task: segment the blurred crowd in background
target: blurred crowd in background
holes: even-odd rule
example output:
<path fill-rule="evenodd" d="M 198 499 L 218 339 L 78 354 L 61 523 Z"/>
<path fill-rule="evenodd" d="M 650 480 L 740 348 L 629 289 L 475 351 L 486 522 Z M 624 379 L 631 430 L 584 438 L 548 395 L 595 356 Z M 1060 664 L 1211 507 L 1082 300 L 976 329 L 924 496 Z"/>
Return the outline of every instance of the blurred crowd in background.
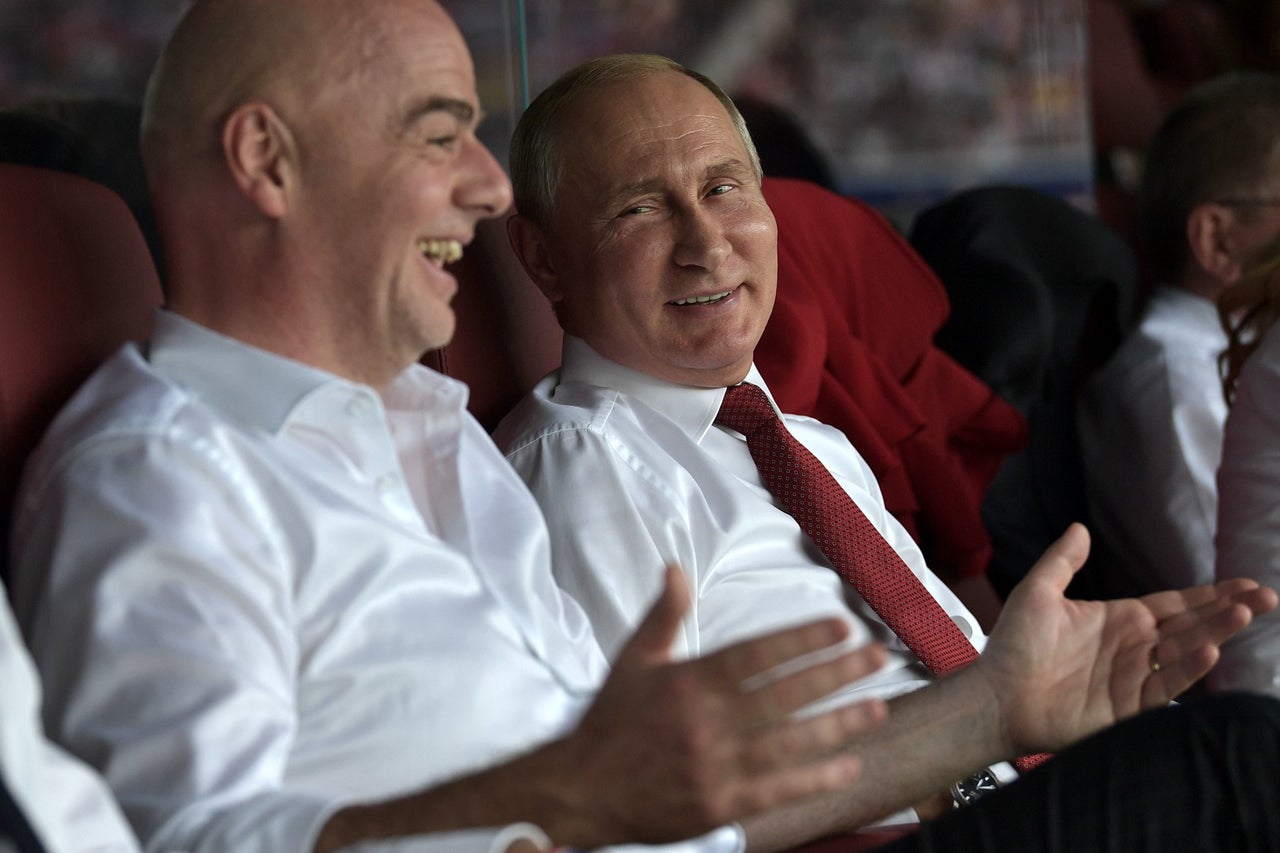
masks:
<path fill-rule="evenodd" d="M 877 205 L 895 222 L 904 223 L 921 207 L 968 185 L 1012 182 L 1059 194 L 1099 213 L 1129 237 L 1129 201 L 1144 143 L 1172 102 L 1191 85 L 1228 68 L 1277 68 L 1279 5 L 1271 0 L 722 0 L 445 0 L 475 49 L 482 96 L 492 116 L 485 137 L 502 157 L 507 136 L 525 101 L 563 70 L 588 56 L 621 50 L 665 53 L 723 83 L 771 132 L 788 133 L 774 168 L 806 176 Z M 0 0 L 0 107 L 65 96 L 138 102 L 157 49 L 188 3 L 177 0 Z"/>

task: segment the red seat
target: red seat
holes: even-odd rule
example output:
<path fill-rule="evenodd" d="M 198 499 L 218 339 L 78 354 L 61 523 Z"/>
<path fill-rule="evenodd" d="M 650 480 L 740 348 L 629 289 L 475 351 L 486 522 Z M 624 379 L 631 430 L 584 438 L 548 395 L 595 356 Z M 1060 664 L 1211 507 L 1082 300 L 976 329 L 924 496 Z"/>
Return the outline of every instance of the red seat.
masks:
<path fill-rule="evenodd" d="M 425 365 L 467 383 L 470 388 L 469 411 L 490 431 L 537 381 L 560 364 L 562 332 L 546 299 L 526 276 L 507 239 L 504 219 L 481 222 L 474 242 L 454 269 L 460 287 L 452 303 L 458 321 L 454 338 L 444 347 L 426 354 L 422 360 Z"/>
<path fill-rule="evenodd" d="M 9 516 L 23 462 L 58 409 L 94 368 L 127 339 L 142 339 L 148 335 L 156 307 L 163 301 L 158 276 L 140 229 L 126 204 L 106 187 L 75 175 L 27 166 L 0 163 L 0 516 L 5 544 L 0 573 L 7 576 Z"/>

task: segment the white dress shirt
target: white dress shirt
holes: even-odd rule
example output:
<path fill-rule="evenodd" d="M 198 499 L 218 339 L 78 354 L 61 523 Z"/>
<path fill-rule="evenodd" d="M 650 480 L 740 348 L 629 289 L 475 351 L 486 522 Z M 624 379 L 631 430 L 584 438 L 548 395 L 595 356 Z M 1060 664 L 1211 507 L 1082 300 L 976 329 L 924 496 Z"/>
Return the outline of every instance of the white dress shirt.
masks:
<path fill-rule="evenodd" d="M 1094 532 L 1138 590 L 1150 591 L 1203 584 L 1212 580 L 1217 502 L 1215 478 L 1222 451 L 1222 431 L 1226 413 L 1217 359 L 1228 344 L 1212 302 L 1181 289 L 1165 287 L 1155 290 L 1139 324 L 1084 389 L 1078 413 L 1079 438 Z"/>
<path fill-rule="evenodd" d="M 41 691 L 37 675 L 0 589 L 0 683 L 4 698 L 0 703 L 0 773 L 12 797 L 43 844 L 52 853 L 130 853 L 139 849 L 137 842 L 101 777 L 46 739 L 40 719 Z"/>
<path fill-rule="evenodd" d="M 494 437 L 541 504 L 551 532 L 554 570 L 558 584 L 583 605 L 607 654 L 614 655 L 659 591 L 664 565 L 677 563 L 686 574 L 694 600 L 674 653 L 696 657 L 757 633 L 817 618 L 838 616 L 852 625 L 855 644 L 873 638 L 890 648 L 889 662 L 880 672 L 852 685 L 844 695 L 891 696 L 922 686 L 932 677 L 854 591 L 840 580 L 823 555 L 763 485 L 742 435 L 713 424 L 726 389 L 695 389 L 658 380 L 605 359 L 579 339 L 566 336 L 562 369 L 545 378 L 500 425 Z M 980 650 L 986 644 L 976 619 L 926 566 L 918 546 L 884 507 L 873 473 L 841 432 L 808 417 L 781 415 L 789 430 L 829 468 L 833 475 Z M 746 380 L 769 390 L 754 367 Z"/>
<path fill-rule="evenodd" d="M 1222 465 L 1219 474 L 1220 506 L 1216 572 L 1218 578 L 1251 577 L 1265 586 L 1280 589 L 1280 325 L 1273 327 L 1242 368 L 1235 400 L 1226 422 Z M 1220 660 L 1209 675 L 1211 687 L 1218 690 L 1241 689 L 1263 691 L 1280 697 L 1280 610 L 1256 617 L 1247 628 L 1223 646 Z"/>
<path fill-rule="evenodd" d="M 416 365 L 380 392 L 252 348 L 162 311 L 148 356 L 129 346 L 108 361 L 63 411 L 29 465 L 15 527 L 16 607 L 46 683 L 46 721 L 51 735 L 100 769 L 149 850 L 308 851 L 325 819 L 340 806 L 401 795 L 501 761 L 571 729 L 607 670 L 584 616 L 551 580 L 547 536 L 537 507 L 482 429 L 465 411 L 466 387 Z M 741 829 L 727 827 L 702 840 L 700 850 L 737 849 Z"/>

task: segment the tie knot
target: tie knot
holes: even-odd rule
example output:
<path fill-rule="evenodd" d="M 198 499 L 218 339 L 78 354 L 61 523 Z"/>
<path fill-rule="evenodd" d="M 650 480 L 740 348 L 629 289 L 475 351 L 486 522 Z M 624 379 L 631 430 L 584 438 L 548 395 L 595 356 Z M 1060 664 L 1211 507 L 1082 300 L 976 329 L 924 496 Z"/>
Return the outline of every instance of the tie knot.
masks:
<path fill-rule="evenodd" d="M 727 388 L 715 423 L 723 425 L 749 436 L 762 426 L 776 419 L 776 413 L 762 389 L 748 382 Z"/>

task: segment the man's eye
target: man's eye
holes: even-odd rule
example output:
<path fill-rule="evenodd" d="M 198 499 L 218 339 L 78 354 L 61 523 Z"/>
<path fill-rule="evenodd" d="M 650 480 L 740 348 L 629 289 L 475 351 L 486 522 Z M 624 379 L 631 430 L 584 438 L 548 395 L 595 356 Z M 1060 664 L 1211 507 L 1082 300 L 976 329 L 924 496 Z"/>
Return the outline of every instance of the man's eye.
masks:
<path fill-rule="evenodd" d="M 623 216 L 629 216 L 642 214 L 650 211 L 654 208 L 650 206 L 644 205 L 637 205 L 623 211 Z"/>
<path fill-rule="evenodd" d="M 711 195 L 720 195 L 728 192 L 733 189 L 733 185 L 729 184 L 723 184 L 712 187 L 708 194 Z"/>
<path fill-rule="evenodd" d="M 457 135 L 447 135 L 443 136 L 432 137 L 427 140 L 429 145 L 444 148 L 452 147 L 457 140 Z"/>

